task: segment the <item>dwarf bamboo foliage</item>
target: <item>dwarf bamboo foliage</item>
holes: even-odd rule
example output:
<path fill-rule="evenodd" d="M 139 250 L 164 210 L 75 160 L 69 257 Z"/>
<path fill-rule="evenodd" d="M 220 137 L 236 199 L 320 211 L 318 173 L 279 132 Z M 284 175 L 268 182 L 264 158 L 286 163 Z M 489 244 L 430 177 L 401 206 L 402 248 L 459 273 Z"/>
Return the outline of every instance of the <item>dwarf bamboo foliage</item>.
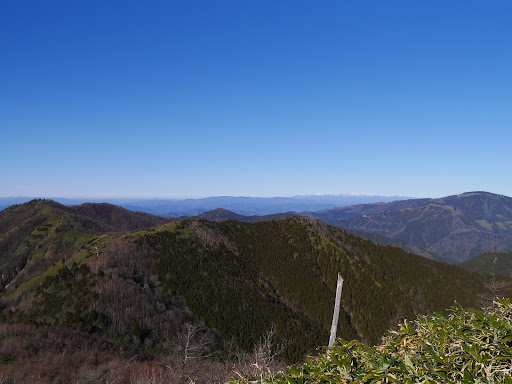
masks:
<path fill-rule="evenodd" d="M 448 316 L 437 315 L 422 318 L 414 322 L 403 322 L 397 331 L 392 332 L 384 339 L 382 344 L 376 347 L 369 347 L 357 341 L 346 342 L 340 339 L 333 347 L 316 359 L 310 359 L 301 367 L 292 366 L 287 372 L 266 378 L 249 378 L 235 379 L 231 383 L 265 383 L 286 384 L 323 383 L 491 383 L 512 383 L 512 306 L 509 299 L 496 301 L 492 307 L 480 312 L 467 311 L 459 307 L 454 307 Z"/>

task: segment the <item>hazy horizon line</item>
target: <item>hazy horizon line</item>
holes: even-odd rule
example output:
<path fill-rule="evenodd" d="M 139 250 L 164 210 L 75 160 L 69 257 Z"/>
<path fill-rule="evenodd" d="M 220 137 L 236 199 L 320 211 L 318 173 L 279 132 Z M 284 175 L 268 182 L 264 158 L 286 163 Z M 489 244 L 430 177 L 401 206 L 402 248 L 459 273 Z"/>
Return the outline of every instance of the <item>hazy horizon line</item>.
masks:
<path fill-rule="evenodd" d="M 133 200 L 182 200 L 195 199 L 218 198 L 228 197 L 231 198 L 285 198 L 308 197 L 398 197 L 421 198 L 426 196 L 411 196 L 396 194 L 372 194 L 347 192 L 349 193 L 315 193 L 305 194 L 283 195 L 273 195 L 269 196 L 259 195 L 230 195 L 226 194 L 193 196 L 182 196 L 178 197 L 166 196 L 156 196 L 152 197 L 146 196 L 75 196 L 59 196 L 37 195 L 9 195 L 0 196 L 0 199 L 95 199 L 93 200 L 102 199 Z"/>
<path fill-rule="evenodd" d="M 57 199 L 78 200 L 176 200 L 180 201 L 185 200 L 196 200 L 212 198 L 257 198 L 261 199 L 284 198 L 317 197 L 385 197 L 387 198 L 392 197 L 412 199 L 429 198 L 437 198 L 463 194 L 466 193 L 474 193 L 478 192 L 493 193 L 486 191 L 467 191 L 458 193 L 451 193 L 437 196 L 412 196 L 397 194 L 378 194 L 356 193 L 352 192 L 333 194 L 335 193 L 314 193 L 306 194 L 261 196 L 255 195 L 214 195 L 192 196 L 173 197 L 167 196 L 157 196 L 153 197 L 145 196 L 136 197 L 124 196 L 54 196 L 36 195 L 0 196 L 0 199 L 44 199 L 53 200 Z M 495 194 L 501 195 L 499 192 Z"/>

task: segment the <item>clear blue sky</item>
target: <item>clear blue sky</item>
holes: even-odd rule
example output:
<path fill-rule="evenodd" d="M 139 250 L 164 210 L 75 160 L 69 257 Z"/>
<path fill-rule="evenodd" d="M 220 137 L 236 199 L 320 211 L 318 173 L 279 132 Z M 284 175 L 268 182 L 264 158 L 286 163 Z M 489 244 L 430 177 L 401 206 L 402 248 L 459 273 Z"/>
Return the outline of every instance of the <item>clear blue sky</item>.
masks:
<path fill-rule="evenodd" d="M 512 2 L 507 0 L 485 1 L 418 0 L 290 1 L 183 1 L 44 1 L 2 0 L 0 4 L 0 196 L 97 197 L 194 197 L 220 195 L 285 196 L 299 194 L 352 192 L 383 195 L 440 196 L 480 189 L 512 196 Z"/>

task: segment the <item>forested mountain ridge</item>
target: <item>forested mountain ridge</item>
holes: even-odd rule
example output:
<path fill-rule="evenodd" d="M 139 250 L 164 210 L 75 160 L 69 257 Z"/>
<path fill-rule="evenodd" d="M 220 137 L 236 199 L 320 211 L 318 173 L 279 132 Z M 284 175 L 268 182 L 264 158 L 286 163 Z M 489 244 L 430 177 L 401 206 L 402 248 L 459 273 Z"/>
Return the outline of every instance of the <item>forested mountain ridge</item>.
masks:
<path fill-rule="evenodd" d="M 240 215 L 225 209 L 221 208 L 206 212 L 196 217 L 211 221 L 219 222 L 232 220 L 249 223 L 254 223 L 262 221 L 278 220 L 297 216 L 311 217 L 311 212 L 303 212 L 299 214 L 293 212 L 289 212 L 260 216 L 255 215 L 249 216 Z M 435 260 L 441 260 L 438 256 L 421 248 L 408 243 L 399 239 L 387 237 L 376 233 L 354 230 L 355 229 L 342 228 L 347 232 L 381 245 L 388 245 L 401 248 L 407 252 L 411 253 Z"/>
<path fill-rule="evenodd" d="M 98 220 L 88 233 L 91 216 L 103 218 L 107 207 L 89 206 L 72 208 L 73 219 L 66 217 L 58 204 L 38 201 L 0 212 L 2 262 L 27 259 L 20 270 L 13 269 L 15 276 L 0 292 L 1 320 L 7 323 L 72 329 L 119 343 L 128 348 L 141 348 L 154 354 L 176 356 L 184 348 L 180 338 L 191 326 L 208 339 L 208 354 L 216 350 L 218 357 L 228 358 L 227 350 L 251 351 L 269 329 L 274 327 L 277 343 L 288 341 L 284 356 L 289 362 L 296 362 L 326 343 L 332 314 L 337 272 L 345 278 L 338 335 L 347 339 L 355 338 L 370 344 L 378 343 L 383 334 L 399 320 L 446 309 L 456 301 L 467 307 L 478 308 L 494 277 L 479 274 L 410 254 L 398 248 L 380 246 L 313 219 L 300 217 L 254 223 L 243 223 L 235 221 L 215 222 L 194 218 L 141 230 L 146 223 L 134 225 L 134 231 L 111 231 L 116 220 Z M 14 232 L 25 235 L 21 242 L 12 241 Z M 108 235 L 97 230 L 102 224 L 109 230 Z"/>
<path fill-rule="evenodd" d="M 373 242 L 380 245 L 396 247 L 400 248 L 409 253 L 412 253 L 433 260 L 442 261 L 442 259 L 438 256 L 421 248 L 396 238 L 392 238 L 377 234 L 378 233 L 367 232 L 353 229 L 343 228 L 343 230 L 354 235 Z"/>
<path fill-rule="evenodd" d="M 470 270 L 481 273 L 486 273 L 495 274 L 512 277 L 512 251 L 489 251 L 491 252 L 486 252 L 472 259 L 460 264 L 461 267 Z"/>
<path fill-rule="evenodd" d="M 278 220 L 293 217 L 298 215 L 294 212 L 288 212 L 272 214 L 260 216 L 256 215 L 248 216 L 238 214 L 225 209 L 220 208 L 211 211 L 205 212 L 197 216 L 198 218 L 213 221 L 219 222 L 232 220 L 241 222 L 254 223 L 264 221 Z"/>
<path fill-rule="evenodd" d="M 377 233 L 384 236 L 399 239 L 438 255 L 445 261 L 455 263 L 467 260 L 489 250 L 512 249 L 512 198 L 485 192 L 471 192 L 437 199 L 417 199 L 378 204 L 370 204 L 345 207 L 314 213 L 308 212 L 308 216 L 320 219 L 339 227 Z"/>
<path fill-rule="evenodd" d="M 0 290 L 4 288 L 8 283 L 17 278 L 18 274 L 33 276 L 39 272 L 43 271 L 58 260 L 67 260 L 77 249 L 83 249 L 85 244 L 95 241 L 100 237 L 130 232 L 170 222 L 172 219 L 158 217 L 143 213 L 132 212 L 125 209 L 107 204 L 86 204 L 68 207 L 50 200 L 34 200 L 23 204 L 11 206 L 0 213 Z M 32 260 L 38 260 L 36 264 L 31 264 Z"/>

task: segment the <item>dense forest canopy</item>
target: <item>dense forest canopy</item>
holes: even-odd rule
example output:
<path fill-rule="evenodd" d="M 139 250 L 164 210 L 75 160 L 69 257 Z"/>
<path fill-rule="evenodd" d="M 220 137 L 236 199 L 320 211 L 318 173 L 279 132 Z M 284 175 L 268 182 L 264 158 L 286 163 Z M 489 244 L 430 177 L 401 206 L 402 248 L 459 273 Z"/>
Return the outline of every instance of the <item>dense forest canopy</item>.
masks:
<path fill-rule="evenodd" d="M 307 355 L 319 353 L 317 348 L 327 344 L 338 272 L 345 278 L 338 335 L 347 340 L 356 339 L 368 345 L 379 344 L 383 335 L 401 320 L 445 310 L 456 302 L 468 308 L 477 308 L 497 294 L 510 295 L 510 279 L 467 271 L 455 266 L 427 259 L 390 246 L 380 246 L 314 219 L 298 217 L 252 223 L 232 221 L 215 222 L 194 218 L 175 222 L 142 214 L 138 214 L 104 204 L 75 207 L 64 207 L 53 202 L 40 200 L 9 208 L 0 213 L 0 261 L 2 268 L 0 302 L 0 315 L 8 336 L 13 328 L 22 326 L 36 334 L 42 329 L 57 335 L 72 331 L 85 338 L 92 337 L 101 344 L 91 344 L 92 350 L 113 351 L 104 341 L 138 353 L 140 363 L 172 358 L 171 366 L 180 366 L 181 372 L 192 369 L 193 365 L 178 364 L 192 337 L 199 345 L 200 355 L 220 372 L 227 362 L 252 353 L 271 330 L 273 345 L 280 346 L 280 358 L 290 363 L 302 361 Z M 9 367 L 23 366 L 27 357 L 19 349 L 5 354 Z M 204 367 L 193 366 L 199 373 Z"/>

